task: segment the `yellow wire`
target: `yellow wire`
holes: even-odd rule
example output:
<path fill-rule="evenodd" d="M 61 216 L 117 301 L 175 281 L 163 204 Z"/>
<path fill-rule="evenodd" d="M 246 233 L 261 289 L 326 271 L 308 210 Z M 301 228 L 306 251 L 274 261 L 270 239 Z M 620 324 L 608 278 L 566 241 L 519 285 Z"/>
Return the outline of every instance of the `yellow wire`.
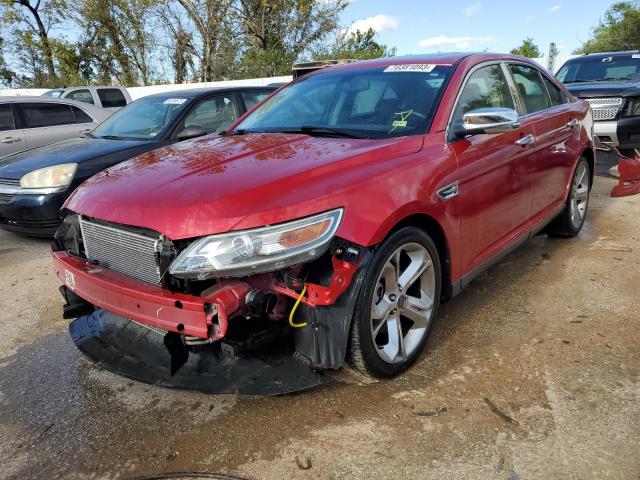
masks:
<path fill-rule="evenodd" d="M 289 317 L 289 323 L 291 327 L 296 328 L 302 328 L 307 326 L 307 322 L 299 323 L 294 323 L 293 319 L 296 311 L 300 303 L 306 292 L 307 288 L 305 284 L 300 295 L 297 299 L 294 305 L 291 310 Z"/>

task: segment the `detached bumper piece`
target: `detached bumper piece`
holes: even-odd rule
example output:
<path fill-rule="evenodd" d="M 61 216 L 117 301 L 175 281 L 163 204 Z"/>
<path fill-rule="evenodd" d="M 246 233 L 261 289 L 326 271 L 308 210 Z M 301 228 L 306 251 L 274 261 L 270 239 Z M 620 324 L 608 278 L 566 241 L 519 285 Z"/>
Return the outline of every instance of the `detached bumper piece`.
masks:
<path fill-rule="evenodd" d="M 628 196 L 640 193 L 640 154 L 638 150 L 635 150 L 635 157 L 632 158 L 621 155 L 619 151 L 617 151 L 619 158 L 618 168 L 619 176 L 619 184 L 613 188 L 611 192 L 611 197 L 619 197 Z"/>
<path fill-rule="evenodd" d="M 234 393 L 244 395 L 279 395 L 311 388 L 331 382 L 331 378 L 315 372 L 296 359 L 290 338 L 282 337 L 281 341 L 264 348 L 259 348 L 243 356 L 229 356 L 219 343 L 202 346 L 197 354 L 185 349 L 182 366 L 173 373 L 175 358 L 179 353 L 174 351 L 170 354 L 162 334 L 124 318 L 102 310 L 97 310 L 92 314 L 78 318 L 70 324 L 69 329 L 72 338 L 77 347 L 99 367 L 120 375 L 142 382 L 164 387 L 198 391 L 209 394 Z"/>

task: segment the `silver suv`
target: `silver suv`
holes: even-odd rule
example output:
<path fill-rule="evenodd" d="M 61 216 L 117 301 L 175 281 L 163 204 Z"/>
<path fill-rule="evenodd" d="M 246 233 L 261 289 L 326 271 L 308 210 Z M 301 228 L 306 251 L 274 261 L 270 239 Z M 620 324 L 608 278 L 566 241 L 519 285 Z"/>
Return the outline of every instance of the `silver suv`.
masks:
<path fill-rule="evenodd" d="M 82 87 L 72 87 L 50 90 L 41 95 L 56 98 L 65 98 L 112 110 L 117 110 L 125 106 L 132 101 L 130 96 L 126 88 L 117 86 L 86 86 Z"/>

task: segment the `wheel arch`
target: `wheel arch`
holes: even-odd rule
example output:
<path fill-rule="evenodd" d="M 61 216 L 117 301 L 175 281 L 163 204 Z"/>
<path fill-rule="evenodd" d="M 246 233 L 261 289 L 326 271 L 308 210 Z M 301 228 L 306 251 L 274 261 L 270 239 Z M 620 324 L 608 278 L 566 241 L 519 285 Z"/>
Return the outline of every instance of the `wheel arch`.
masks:
<path fill-rule="evenodd" d="M 442 286 L 442 297 L 446 299 L 451 298 L 452 294 L 452 279 L 451 254 L 448 240 L 444 230 L 438 221 L 433 217 L 427 214 L 421 213 L 416 213 L 405 217 L 393 226 L 385 238 L 391 235 L 402 228 L 407 227 L 415 227 L 421 229 L 431 237 L 436 245 L 441 266 Z"/>
<path fill-rule="evenodd" d="M 594 182 L 595 172 L 595 154 L 592 148 L 588 147 L 583 150 L 580 156 L 580 158 L 584 157 L 588 162 L 590 170 L 590 185 L 592 186 Z"/>

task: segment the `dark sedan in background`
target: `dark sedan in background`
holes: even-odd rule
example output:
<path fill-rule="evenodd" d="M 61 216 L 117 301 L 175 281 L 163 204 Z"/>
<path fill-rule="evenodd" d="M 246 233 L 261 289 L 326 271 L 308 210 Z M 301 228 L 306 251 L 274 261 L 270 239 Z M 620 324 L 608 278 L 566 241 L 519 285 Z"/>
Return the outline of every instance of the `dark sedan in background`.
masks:
<path fill-rule="evenodd" d="M 60 222 L 59 210 L 68 196 L 82 182 L 105 168 L 140 154 L 180 141 L 208 134 L 220 133 L 235 120 L 277 88 L 267 87 L 216 88 L 176 91 L 143 97 L 120 110 L 85 136 L 64 141 L 8 156 L 0 160 L 0 228 L 24 234 L 40 236 L 52 236 Z"/>

